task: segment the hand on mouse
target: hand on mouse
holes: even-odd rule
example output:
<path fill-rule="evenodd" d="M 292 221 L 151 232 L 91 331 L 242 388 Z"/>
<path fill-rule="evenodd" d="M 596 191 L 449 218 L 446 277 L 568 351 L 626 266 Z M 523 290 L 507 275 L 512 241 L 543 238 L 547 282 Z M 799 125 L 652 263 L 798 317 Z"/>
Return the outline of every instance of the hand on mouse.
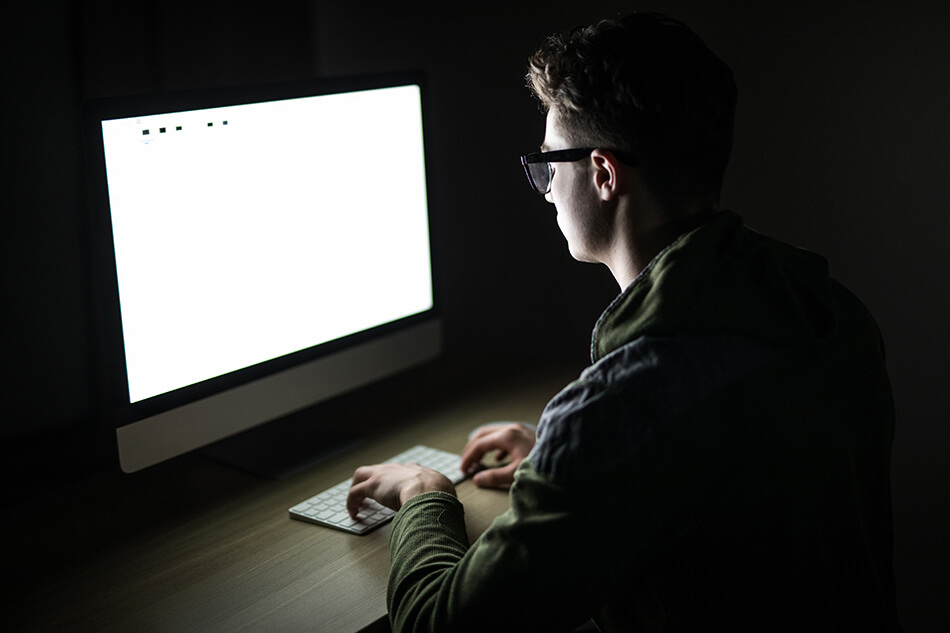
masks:
<path fill-rule="evenodd" d="M 518 423 L 501 425 L 486 425 L 476 430 L 463 450 L 461 468 L 464 472 L 469 473 L 480 467 L 483 457 L 492 451 L 498 451 L 497 457 L 499 461 L 506 459 L 511 460 L 502 466 L 487 468 L 473 474 L 473 480 L 476 486 L 506 489 L 513 483 L 514 473 L 518 465 L 530 452 L 536 441 L 535 431 L 531 427 Z"/>

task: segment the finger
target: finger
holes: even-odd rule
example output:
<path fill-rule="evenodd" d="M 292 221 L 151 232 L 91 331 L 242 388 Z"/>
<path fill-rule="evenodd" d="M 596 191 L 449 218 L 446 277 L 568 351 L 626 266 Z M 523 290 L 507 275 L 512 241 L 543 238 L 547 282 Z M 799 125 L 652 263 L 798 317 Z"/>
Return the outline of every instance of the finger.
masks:
<path fill-rule="evenodd" d="M 354 473 L 346 501 L 346 508 L 351 517 L 356 518 L 364 499 L 371 496 L 371 490 L 372 486 L 369 482 L 376 468 L 372 466 L 364 466 L 356 469 Z"/>
<path fill-rule="evenodd" d="M 346 508 L 349 515 L 355 519 L 357 516 L 364 500 L 367 498 L 366 483 L 362 483 L 351 486 L 346 499 Z"/>
<path fill-rule="evenodd" d="M 368 466 L 362 466 L 357 468 L 354 472 L 352 479 L 352 484 L 360 483 L 370 478 L 379 467 L 379 465 L 372 465 Z"/>
<path fill-rule="evenodd" d="M 464 472 L 469 472 L 473 466 L 481 460 L 483 453 L 479 448 L 480 439 L 478 437 L 474 437 L 467 442 L 462 451 L 462 458 L 460 464 L 460 469 Z"/>
<path fill-rule="evenodd" d="M 480 463 L 486 453 L 497 448 L 497 437 L 492 433 L 488 433 L 479 438 L 471 439 L 463 449 L 460 467 L 462 471 L 467 473 Z"/>
<path fill-rule="evenodd" d="M 513 482 L 516 464 L 509 464 L 508 466 L 484 470 L 474 475 L 473 480 L 476 486 L 486 488 L 498 488 L 505 489 L 510 487 Z"/>

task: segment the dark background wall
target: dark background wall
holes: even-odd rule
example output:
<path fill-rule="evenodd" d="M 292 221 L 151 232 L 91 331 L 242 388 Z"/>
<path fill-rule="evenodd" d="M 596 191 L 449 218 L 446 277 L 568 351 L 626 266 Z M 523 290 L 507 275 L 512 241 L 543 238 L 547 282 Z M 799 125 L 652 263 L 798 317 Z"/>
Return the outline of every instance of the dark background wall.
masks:
<path fill-rule="evenodd" d="M 3 306 L 1 452 L 6 487 L 25 490 L 95 471 L 110 463 L 111 444 L 93 417 L 93 360 L 87 292 L 91 280 L 84 260 L 82 159 L 78 112 L 84 98 L 327 75 L 421 68 L 428 73 L 431 99 L 432 201 L 438 220 L 449 352 L 585 363 L 590 325 L 617 289 L 605 268 L 573 263 L 553 219 L 553 209 L 527 189 L 516 158 L 539 144 L 544 120 L 522 86 L 525 60 L 545 34 L 635 8 L 661 10 L 686 21 L 733 67 L 740 90 L 735 149 L 723 196 L 724 205 L 740 212 L 754 228 L 827 255 L 834 274 L 862 297 L 877 317 L 885 337 L 899 420 L 893 457 L 897 576 L 902 617 L 906 631 L 944 630 L 949 626 L 950 432 L 947 428 L 950 339 L 942 329 L 948 315 L 946 244 L 950 238 L 950 43 L 950 3 L 913 0 L 895 5 L 879 0 L 863 2 L 658 0 L 644 5 L 599 0 L 465 3 L 320 2 L 45 0 L 7 7 L 0 29 L 3 93 L 0 258 Z M 366 164 L 366 170 L 385 169 L 385 160 Z M 60 467 L 36 469 L 38 459 Z"/>

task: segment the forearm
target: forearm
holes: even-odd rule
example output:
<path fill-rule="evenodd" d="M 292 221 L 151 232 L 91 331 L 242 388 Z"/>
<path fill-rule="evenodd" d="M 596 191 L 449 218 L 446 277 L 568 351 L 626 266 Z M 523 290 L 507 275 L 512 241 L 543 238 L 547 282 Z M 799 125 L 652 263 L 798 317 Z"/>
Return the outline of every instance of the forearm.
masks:
<path fill-rule="evenodd" d="M 442 581 L 464 555 L 468 547 L 462 504 L 452 495 L 441 492 L 432 492 L 413 497 L 401 509 L 391 526 L 390 543 L 392 564 L 387 599 L 393 630 L 438 630 L 436 621 L 423 626 L 419 618 L 450 617 L 447 606 L 433 608 L 435 602 L 442 600 L 447 603 L 448 584 Z"/>
<path fill-rule="evenodd" d="M 578 525 L 562 503 L 589 496 L 567 494 L 522 468 L 512 493 L 512 509 L 500 516 L 472 547 L 468 547 L 461 504 L 454 497 L 434 492 L 413 498 L 401 509 L 391 529 L 392 568 L 387 599 L 394 632 L 413 631 L 550 630 L 578 625 L 589 618 L 620 567 L 616 556 L 604 556 L 605 549 L 616 553 L 610 528 L 602 531 L 599 537 L 591 539 L 589 522 Z"/>

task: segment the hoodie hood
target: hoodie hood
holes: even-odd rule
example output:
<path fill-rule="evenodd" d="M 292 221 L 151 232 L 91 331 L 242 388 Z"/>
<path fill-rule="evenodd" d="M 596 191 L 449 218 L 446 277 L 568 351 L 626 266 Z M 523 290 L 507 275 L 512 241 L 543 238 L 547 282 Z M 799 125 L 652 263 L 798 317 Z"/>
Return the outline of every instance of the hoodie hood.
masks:
<path fill-rule="evenodd" d="M 826 260 L 817 254 L 779 242 L 748 229 L 736 213 L 722 211 L 707 223 L 680 237 L 655 257 L 630 286 L 609 305 L 594 327 L 591 354 L 595 362 L 627 343 L 643 336 L 730 334 L 746 336 L 788 348 L 820 346 L 834 336 L 836 325 L 832 286 Z"/>

